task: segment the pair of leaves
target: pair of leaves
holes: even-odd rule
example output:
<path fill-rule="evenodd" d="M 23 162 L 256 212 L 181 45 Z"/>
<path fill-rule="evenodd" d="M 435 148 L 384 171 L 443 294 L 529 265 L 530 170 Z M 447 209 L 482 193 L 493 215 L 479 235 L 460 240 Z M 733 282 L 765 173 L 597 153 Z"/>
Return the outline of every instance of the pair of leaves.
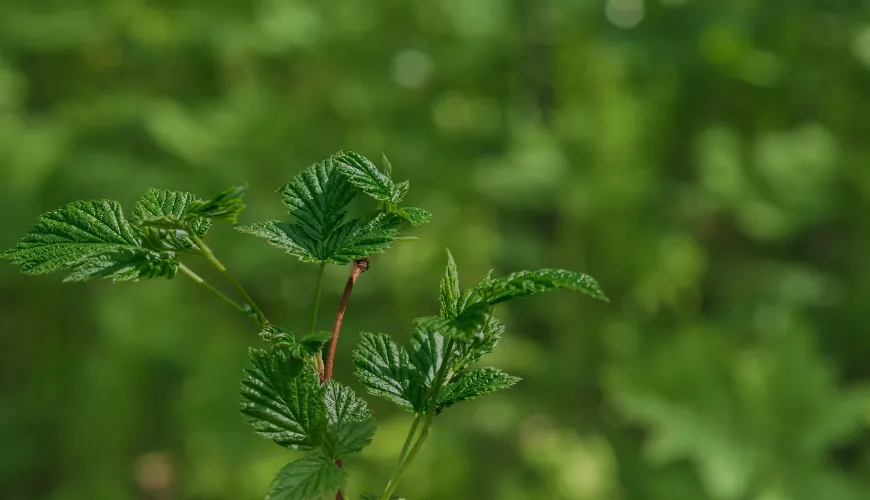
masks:
<path fill-rule="evenodd" d="M 272 440 L 282 446 L 296 450 L 311 452 L 305 457 L 289 464 L 280 471 L 274 480 L 267 498 L 275 500 L 316 500 L 334 497 L 335 491 L 344 488 L 347 474 L 335 465 L 335 460 L 359 452 L 370 443 L 376 429 L 376 424 L 365 402 L 350 389 L 332 380 L 321 385 L 318 375 L 308 363 L 283 346 L 277 345 L 269 351 L 250 349 L 251 368 L 246 369 L 242 384 L 242 410 L 257 433 Z M 286 332 L 278 332 L 276 336 L 283 335 L 286 340 Z"/>
<path fill-rule="evenodd" d="M 382 172 L 366 159 L 355 153 L 339 153 L 324 161 L 312 165 L 295 177 L 293 181 L 280 189 L 285 206 L 294 218 L 293 222 L 273 221 L 261 222 L 238 228 L 241 232 L 264 238 L 271 244 L 306 262 L 348 263 L 387 249 L 391 243 L 399 239 L 398 232 L 407 220 L 416 226 L 428 222 L 430 217 L 425 210 L 413 208 L 399 208 L 398 204 L 407 192 L 408 183 L 394 183 L 387 172 Z M 349 204 L 360 191 L 383 203 L 385 209 L 346 221 Z"/>
<path fill-rule="evenodd" d="M 234 210 L 240 210 L 242 189 L 231 196 L 225 192 L 209 202 L 198 201 L 193 194 L 151 189 L 137 202 L 132 216 L 128 221 L 119 202 L 107 200 L 76 201 L 40 216 L 27 235 L 0 256 L 18 265 L 25 274 L 44 274 L 63 269 L 71 270 L 65 281 L 81 281 L 106 278 L 122 281 L 159 277 L 173 278 L 178 271 L 177 251 L 193 251 L 195 247 L 188 232 L 203 236 L 209 228 L 212 218 L 226 218 Z"/>

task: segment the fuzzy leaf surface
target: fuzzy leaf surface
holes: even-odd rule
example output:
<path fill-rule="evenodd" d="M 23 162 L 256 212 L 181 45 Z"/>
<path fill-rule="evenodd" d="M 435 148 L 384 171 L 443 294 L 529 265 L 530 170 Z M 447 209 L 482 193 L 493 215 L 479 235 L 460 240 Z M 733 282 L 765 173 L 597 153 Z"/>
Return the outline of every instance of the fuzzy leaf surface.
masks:
<path fill-rule="evenodd" d="M 459 313 L 459 304 L 461 293 L 458 270 L 454 259 L 450 251 L 447 249 L 447 265 L 443 276 L 440 282 L 440 316 L 444 319 L 454 319 Z"/>
<path fill-rule="evenodd" d="M 306 451 L 319 447 L 323 441 L 327 426 L 327 416 L 323 393 L 318 376 L 304 361 L 293 356 L 285 349 L 264 350 L 251 349 L 249 355 L 251 366 L 244 371 L 244 377 L 241 384 L 242 410 L 257 433 L 285 447 Z"/>
<path fill-rule="evenodd" d="M 335 498 L 336 491 L 345 487 L 347 480 L 347 473 L 331 460 L 319 455 L 310 455 L 292 462 L 281 469 L 272 482 L 266 500 L 331 500 Z"/>

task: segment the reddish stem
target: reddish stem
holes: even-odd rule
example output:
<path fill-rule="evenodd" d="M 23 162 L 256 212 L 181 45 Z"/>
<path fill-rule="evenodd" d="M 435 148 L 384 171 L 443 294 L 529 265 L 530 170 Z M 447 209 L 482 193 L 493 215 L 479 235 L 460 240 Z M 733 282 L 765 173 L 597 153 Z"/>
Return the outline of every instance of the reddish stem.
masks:
<path fill-rule="evenodd" d="M 344 499 L 340 489 L 336 494 L 335 499 L 336 500 L 344 500 Z M 342 466 L 342 461 L 341 459 L 337 459 L 336 458 L 335 463 L 340 469 Z"/>
<path fill-rule="evenodd" d="M 325 367 L 325 373 L 321 374 L 321 378 L 322 382 L 331 379 L 333 370 L 334 358 L 341 326 L 350 295 L 352 291 L 356 281 L 361 273 L 367 271 L 369 266 L 369 257 L 355 261 L 354 263 L 341 300 L 333 329 Z"/>

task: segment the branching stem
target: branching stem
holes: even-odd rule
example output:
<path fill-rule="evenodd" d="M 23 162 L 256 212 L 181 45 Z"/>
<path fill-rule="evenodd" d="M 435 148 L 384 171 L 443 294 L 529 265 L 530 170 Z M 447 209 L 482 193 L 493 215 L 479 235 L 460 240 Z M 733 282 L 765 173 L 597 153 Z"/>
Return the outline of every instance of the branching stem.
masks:
<path fill-rule="evenodd" d="M 388 500 L 396 489 L 402 477 L 424 444 L 431 430 L 436 414 L 438 398 L 448 372 L 452 369 L 450 360 L 454 346 L 454 340 L 450 338 L 446 345 L 442 364 L 437 373 L 429 394 L 429 407 L 423 427 L 414 445 L 402 460 L 401 455 L 405 454 L 405 448 L 400 456 L 400 464 L 394 472 L 380 500 Z M 410 430 L 406 446 L 414 432 L 418 422 L 416 418 Z"/>
<path fill-rule="evenodd" d="M 253 313 L 256 320 L 261 326 L 265 326 L 269 324 L 263 312 L 252 298 L 237 280 L 230 274 L 226 268 L 216 257 L 212 251 L 199 236 L 192 232 L 188 233 L 201 251 L 203 256 L 233 285 L 243 298 L 250 309 L 250 311 L 243 309 L 246 314 Z"/>
<path fill-rule="evenodd" d="M 354 262 L 342 296 L 333 329 L 325 367 L 325 372 L 322 378 L 324 382 L 332 378 L 335 353 L 341 326 L 351 293 L 356 282 L 360 274 L 368 270 L 369 264 L 369 258 L 364 258 Z"/>

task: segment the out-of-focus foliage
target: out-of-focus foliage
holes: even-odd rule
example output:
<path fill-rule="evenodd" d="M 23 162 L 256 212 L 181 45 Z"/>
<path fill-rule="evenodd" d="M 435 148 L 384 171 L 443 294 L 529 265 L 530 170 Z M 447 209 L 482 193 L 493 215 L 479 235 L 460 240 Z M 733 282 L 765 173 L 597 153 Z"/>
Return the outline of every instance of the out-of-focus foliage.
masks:
<path fill-rule="evenodd" d="M 414 188 L 403 202 L 432 211 L 432 223 L 414 231 L 421 239 L 376 256 L 355 289 L 344 325 L 335 378 L 353 386 L 351 351 L 361 330 L 408 332 L 411 318 L 436 314 L 444 247 L 450 247 L 471 284 L 487 274 L 547 266 L 587 271 L 600 281 L 612 305 L 558 293 L 497 306 L 509 332 L 488 362 L 524 379 L 513 388 L 445 412 L 399 490 L 410 499 L 843 500 L 870 498 L 870 346 L 865 313 L 870 294 L 870 93 L 870 6 L 860 2 L 706 2 L 692 0 L 337 2 L 263 1 L 5 0 L 0 9 L 0 248 L 10 248 L 40 214 L 74 200 L 113 198 L 130 208 L 148 187 L 206 193 L 249 182 L 242 225 L 285 215 L 273 192 L 306 166 L 343 148 L 374 158 L 383 151 Z M 197 287 L 179 279 L 130 284 L 61 284 L 55 276 L 31 278 L 4 264 L 0 269 L 0 493 L 3 500 L 262 499 L 275 471 L 298 456 L 250 433 L 238 410 L 237 389 L 248 346 L 260 343 L 250 324 Z M 209 233 L 215 250 L 278 323 L 304 332 L 317 269 L 217 224 Z M 351 491 L 379 491 L 398 452 L 411 418 L 379 400 L 371 402 L 379 432 L 349 471 Z M 347 269 L 327 270 L 319 327 L 326 328 L 333 317 Z"/>

